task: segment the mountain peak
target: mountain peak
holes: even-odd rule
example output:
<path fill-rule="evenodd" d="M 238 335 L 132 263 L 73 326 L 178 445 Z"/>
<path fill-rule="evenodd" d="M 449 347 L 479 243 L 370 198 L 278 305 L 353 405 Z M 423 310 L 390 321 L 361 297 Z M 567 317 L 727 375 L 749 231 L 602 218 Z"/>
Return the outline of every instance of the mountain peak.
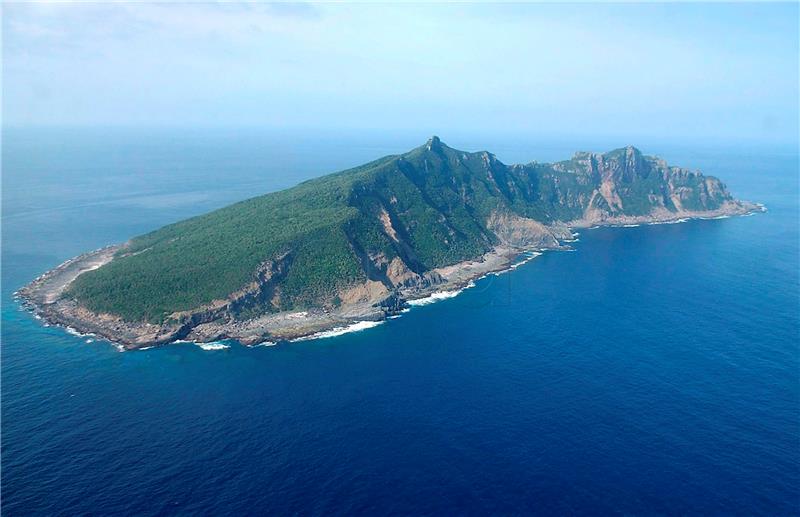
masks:
<path fill-rule="evenodd" d="M 434 135 L 426 142 L 425 147 L 429 150 L 436 150 L 440 148 L 444 145 L 441 141 L 438 136 Z"/>
<path fill-rule="evenodd" d="M 633 158 L 638 159 L 644 156 L 639 149 L 632 145 L 628 145 L 628 146 L 620 148 L 615 149 L 611 151 L 604 153 L 603 156 L 607 158 L 612 158 L 628 160 Z"/>

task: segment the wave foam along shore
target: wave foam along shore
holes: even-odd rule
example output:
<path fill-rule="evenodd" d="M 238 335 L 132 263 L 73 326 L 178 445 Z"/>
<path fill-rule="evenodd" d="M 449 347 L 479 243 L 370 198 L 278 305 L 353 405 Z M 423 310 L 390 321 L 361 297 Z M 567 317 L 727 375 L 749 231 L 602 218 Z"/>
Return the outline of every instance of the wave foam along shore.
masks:
<path fill-rule="evenodd" d="M 423 306 L 438 302 L 446 299 L 453 298 L 459 295 L 464 289 L 456 289 L 458 290 L 444 291 L 434 293 L 429 296 L 422 298 L 407 301 L 407 304 L 413 307 L 419 306 Z"/>
<path fill-rule="evenodd" d="M 192 343 L 200 348 L 206 351 L 224 350 L 230 348 L 230 345 L 220 342 L 211 342 L 207 343 Z"/>
<path fill-rule="evenodd" d="M 509 267 L 509 269 L 513 270 L 542 255 L 544 253 L 536 251 L 531 252 L 527 252 L 523 254 L 523 258 L 513 263 Z"/>
<path fill-rule="evenodd" d="M 335 327 L 331 330 L 318 332 L 310 335 L 297 338 L 290 340 L 290 342 L 297 342 L 334 337 L 375 327 L 385 322 L 383 321 L 361 321 L 345 326 Z"/>
<path fill-rule="evenodd" d="M 250 345 L 244 345 L 249 348 L 266 347 L 271 347 L 276 346 L 280 343 L 277 342 L 269 341 L 264 341 L 262 342 Z"/>
<path fill-rule="evenodd" d="M 69 326 L 64 326 L 66 327 L 63 327 L 66 332 L 74 336 L 79 337 L 83 337 L 86 335 Z"/>

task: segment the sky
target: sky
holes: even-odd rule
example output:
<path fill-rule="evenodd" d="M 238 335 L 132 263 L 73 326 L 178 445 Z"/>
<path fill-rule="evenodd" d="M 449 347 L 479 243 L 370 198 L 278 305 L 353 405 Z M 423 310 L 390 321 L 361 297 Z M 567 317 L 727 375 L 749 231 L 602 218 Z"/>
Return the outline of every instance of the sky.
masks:
<path fill-rule="evenodd" d="M 353 3 L 122 3 L 2 3 L 3 126 L 133 126 L 250 127 L 341 130 L 487 131 L 552 135 L 613 135 L 797 142 L 798 134 L 798 4 L 644 3 L 609 4 Z"/>

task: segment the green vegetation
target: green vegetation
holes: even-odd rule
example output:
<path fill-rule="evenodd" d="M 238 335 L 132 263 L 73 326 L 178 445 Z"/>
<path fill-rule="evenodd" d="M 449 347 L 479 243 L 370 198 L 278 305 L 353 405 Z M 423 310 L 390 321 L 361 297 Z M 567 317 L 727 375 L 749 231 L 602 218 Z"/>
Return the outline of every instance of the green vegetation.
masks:
<path fill-rule="evenodd" d="M 359 278 L 359 268 L 342 235 L 341 226 L 357 214 L 346 202 L 352 179 L 348 176 L 332 176 L 303 184 L 289 190 L 248 200 L 207 214 L 174 224 L 132 240 L 130 246 L 104 267 L 80 276 L 70 289 L 70 293 L 93 311 L 114 313 L 131 320 L 161 321 L 173 312 L 187 310 L 226 296 L 252 281 L 258 264 L 293 251 L 293 264 L 305 268 L 304 281 L 298 281 L 292 267 L 287 279 L 286 307 L 291 307 L 307 296 L 300 294 L 305 290 L 316 293 L 333 292 L 337 287 Z"/>
<path fill-rule="evenodd" d="M 298 309 L 313 306 L 339 306 L 341 290 L 368 278 L 386 281 L 374 258 L 383 256 L 385 264 L 398 256 L 417 273 L 479 256 L 496 245 L 496 236 L 485 227 L 492 211 L 509 211 L 544 222 L 580 219 L 599 184 L 600 176 L 586 167 L 585 154 L 557 164 L 504 165 L 488 153 L 467 153 L 449 148 L 434 138 L 425 145 L 400 156 L 388 156 L 362 166 L 302 183 L 294 188 L 253 198 L 204 215 L 176 223 L 133 239 L 109 264 L 78 277 L 67 293 L 95 312 L 114 313 L 127 320 L 162 322 L 175 312 L 189 310 L 225 297 L 254 281 L 259 265 L 285 257 L 287 269 L 275 286 L 275 295 L 262 309 L 250 307 L 242 314 L 253 315 L 261 311 Z M 604 155 L 605 167 L 614 178 L 626 215 L 648 214 L 658 198 L 670 209 L 664 169 L 653 159 L 636 152 L 631 160 L 623 148 Z M 674 177 L 675 184 L 688 190 L 684 206 L 694 209 L 715 208 L 729 196 L 723 189 L 710 194 L 701 175 L 681 174 Z M 598 196 L 595 207 L 609 209 L 603 198 Z"/>

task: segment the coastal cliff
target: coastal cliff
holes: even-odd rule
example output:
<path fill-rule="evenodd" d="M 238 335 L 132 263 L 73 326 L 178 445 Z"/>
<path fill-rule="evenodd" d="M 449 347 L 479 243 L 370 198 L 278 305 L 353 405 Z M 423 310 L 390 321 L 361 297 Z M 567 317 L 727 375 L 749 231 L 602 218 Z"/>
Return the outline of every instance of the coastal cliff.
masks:
<path fill-rule="evenodd" d="M 257 197 L 168 226 L 118 245 L 82 255 L 39 277 L 18 293 L 45 320 L 105 337 L 127 348 L 139 348 L 183 340 L 210 341 L 232 338 L 247 343 L 296 338 L 360 321 L 377 321 L 401 311 L 409 300 L 464 287 L 473 279 L 508 267 L 522 251 L 562 248 L 573 236 L 571 229 L 601 225 L 622 225 L 743 214 L 758 210 L 758 205 L 735 200 L 719 179 L 672 165 L 629 146 L 602 154 L 581 152 L 562 162 L 505 165 L 489 152 L 459 152 L 433 137 L 422 146 L 401 155 L 388 156 L 356 168 L 310 180 L 288 190 Z"/>

